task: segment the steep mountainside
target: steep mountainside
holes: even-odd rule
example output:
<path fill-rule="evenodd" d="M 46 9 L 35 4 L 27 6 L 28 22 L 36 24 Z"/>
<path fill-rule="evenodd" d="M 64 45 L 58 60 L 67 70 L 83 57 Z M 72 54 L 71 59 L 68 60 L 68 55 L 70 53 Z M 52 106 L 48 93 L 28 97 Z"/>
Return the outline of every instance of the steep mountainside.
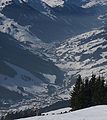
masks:
<path fill-rule="evenodd" d="M 69 88 L 74 83 L 71 80 L 71 75 L 83 74 L 81 75 L 92 73 L 92 71 L 96 72 L 100 72 L 106 75 L 106 67 L 107 69 L 106 60 L 107 56 L 106 55 L 107 46 L 106 41 L 106 36 L 107 28 L 106 30 L 107 14 L 107 7 L 106 0 L 101 1 L 91 0 L 82 1 L 80 0 L 53 0 L 55 1 L 49 0 L 1 0 L 0 3 L 0 84 L 2 89 L 0 94 L 2 94 L 2 91 L 8 91 L 12 99 L 12 102 L 8 95 L 7 99 L 5 94 L 0 102 L 6 105 L 9 103 L 9 105 L 14 103 L 13 100 L 14 100 L 11 91 L 16 97 L 19 96 L 18 102 L 22 99 L 26 101 L 23 101 L 18 104 L 23 104 L 40 103 L 43 105 L 50 104 L 58 100 L 65 99 L 69 97 L 64 94 L 68 94 Z M 66 85 L 64 80 L 68 83 Z M 70 83 L 66 80 L 70 80 Z"/>
<path fill-rule="evenodd" d="M 72 36 L 72 35 L 76 35 L 90 30 L 95 27 L 99 26 L 103 23 L 97 19 L 98 16 L 96 12 L 96 7 L 95 9 L 91 8 L 82 8 L 81 6 L 73 5 L 75 4 L 70 4 L 67 2 L 65 2 L 63 6 L 58 6 L 53 8 L 48 6 L 48 5 L 43 2 L 36 0 L 38 2 L 33 2 L 33 3 L 29 0 L 27 1 L 29 2 L 24 1 L 18 2 L 18 0 L 13 1 L 1 9 L 1 13 L 11 20 L 14 20 L 17 24 L 23 26 L 21 27 L 26 27 L 27 31 L 34 36 L 45 42 L 59 41 L 59 40 L 61 41 Z M 1 4 L 2 6 L 5 4 Z M 87 20 L 89 20 L 88 22 L 87 24 Z M 16 25 L 15 27 L 17 27 Z M 84 17 L 81 17 L 82 16 Z M 11 34 L 11 31 L 10 32 Z"/>
<path fill-rule="evenodd" d="M 105 76 L 107 76 L 107 70 L 106 72 L 107 66 L 107 58 L 106 54 L 107 48 L 107 29 L 105 28 L 101 28 L 98 30 L 94 30 L 77 36 L 73 38 L 69 39 L 65 41 L 57 48 L 55 53 L 57 60 L 56 64 L 67 72 L 67 76 L 71 77 L 71 75 L 75 75 L 80 74 L 85 77 L 86 76 L 88 76 L 92 74 L 92 72 L 96 73 L 100 73 L 99 72 Z"/>
<path fill-rule="evenodd" d="M 2 33 L 0 33 L 0 85 L 15 91 L 22 94 L 27 98 L 32 98 L 35 96 L 40 99 L 41 99 L 44 97 L 42 96 L 40 98 L 39 94 L 42 95 L 47 96 L 48 94 L 48 96 L 54 93 L 56 89 L 55 86 L 56 85 L 61 85 L 61 84 L 63 81 L 63 72 L 57 67 L 56 67 L 52 61 L 48 60 L 48 58 L 44 56 L 40 56 L 31 52 L 27 49 L 26 49 L 16 40 L 10 36 L 6 34 Z M 8 104 L 9 100 L 14 99 L 12 98 L 5 100 L 5 98 L 1 100 L 4 101 L 6 101 Z M 54 90 L 52 93 L 51 90 L 51 86 Z M 1 91 L 0 91 L 1 94 L 3 92 Z M 47 91 L 50 90 L 49 92 Z"/>

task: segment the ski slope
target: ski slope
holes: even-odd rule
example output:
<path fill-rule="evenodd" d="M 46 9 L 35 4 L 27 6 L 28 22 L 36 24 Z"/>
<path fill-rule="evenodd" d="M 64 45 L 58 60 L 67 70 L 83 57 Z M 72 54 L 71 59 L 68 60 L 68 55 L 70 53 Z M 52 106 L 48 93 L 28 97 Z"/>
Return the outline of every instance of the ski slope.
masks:
<path fill-rule="evenodd" d="M 97 106 L 89 108 L 88 108 L 81 110 L 76 111 L 69 113 L 54 115 L 50 115 L 44 116 L 34 117 L 23 119 L 19 119 L 22 120 L 107 120 L 107 106 L 103 105 L 104 106 Z"/>

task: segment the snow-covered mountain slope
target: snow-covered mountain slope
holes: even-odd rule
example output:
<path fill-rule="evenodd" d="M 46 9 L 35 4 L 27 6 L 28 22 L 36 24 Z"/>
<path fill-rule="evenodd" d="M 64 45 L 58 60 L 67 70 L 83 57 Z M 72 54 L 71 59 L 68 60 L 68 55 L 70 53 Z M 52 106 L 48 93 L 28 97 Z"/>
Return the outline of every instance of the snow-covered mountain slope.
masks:
<path fill-rule="evenodd" d="M 59 6 L 57 5 L 62 6 L 63 6 L 64 2 L 70 4 L 74 4 L 78 6 L 82 6 L 86 8 L 88 7 L 92 7 L 98 5 L 103 5 L 101 6 L 106 5 L 107 5 L 107 0 L 41 0 L 43 1 L 49 5 L 50 6 L 54 7 L 55 6 Z"/>
<path fill-rule="evenodd" d="M 17 25 L 14 26 L 18 28 L 19 25 L 25 30 L 26 27 L 26 30 L 29 34 L 34 36 L 34 38 L 32 38 L 30 39 L 35 39 L 35 37 L 36 37 L 41 40 L 45 42 L 60 41 L 70 37 L 73 35 L 75 35 L 88 31 L 93 28 L 98 26 L 102 25 L 102 21 L 99 21 L 99 19 L 97 19 L 99 15 L 96 15 L 96 10 L 91 9 L 87 8 L 83 8 L 80 6 L 75 6 L 71 4 L 64 4 L 64 6 L 58 6 L 54 8 L 50 7 L 46 4 L 44 2 L 37 0 L 40 2 L 34 3 L 32 4 L 34 5 L 33 7 L 30 1 L 26 2 L 22 2 L 18 4 L 15 2 L 10 3 L 4 7 L 3 8 L 1 11 L 1 12 L 4 16 L 12 21 L 16 22 Z M 90 20 L 87 25 L 87 20 L 89 20 L 90 18 Z M 43 8 L 42 10 L 38 8 Z M 3 23 L 2 27 L 4 25 Z M 82 15 L 83 17 L 80 16 Z M 81 23 L 79 22 L 82 21 Z M 27 35 L 22 35 L 25 36 Z M 34 7 L 35 5 L 35 9 Z M 49 33 L 51 34 L 48 34 Z"/>
<path fill-rule="evenodd" d="M 14 3 L 12 4 L 7 6 L 1 11 L 3 15 L 4 14 L 7 18 L 9 18 L 13 20 L 18 24 L 22 26 L 26 26 L 28 29 L 29 34 L 32 34 L 36 36 L 43 41 L 47 42 L 45 41 L 51 42 L 54 38 L 54 40 L 59 38 L 58 34 L 62 35 L 60 34 L 63 32 L 64 34 L 64 30 L 63 29 L 61 30 L 62 27 L 64 27 L 63 24 L 63 22 L 59 22 L 62 24 L 60 25 L 58 21 L 53 20 L 53 19 L 52 15 L 48 16 L 47 14 L 41 13 L 36 9 L 34 9 L 27 4 L 23 3 L 19 5 L 18 5 Z M 55 32 L 56 28 L 57 30 L 58 28 L 59 32 L 57 31 L 58 33 Z M 48 34 L 49 33 L 51 34 Z"/>
<path fill-rule="evenodd" d="M 40 0 L 1 0 L 0 3 L 1 10 L 2 9 L 6 6 L 10 4 L 14 3 L 19 5 L 24 3 L 39 11 L 45 13 L 47 13 L 47 15 L 50 11 L 50 7 L 42 1 Z"/>
<path fill-rule="evenodd" d="M 72 4 L 74 4 L 78 6 L 83 6 L 84 8 L 95 7 L 93 6 L 101 5 L 102 6 L 107 5 L 107 0 L 65 0 L 65 3 Z"/>
<path fill-rule="evenodd" d="M 11 35 L 17 39 L 16 37 L 19 37 L 19 39 L 24 41 L 29 41 L 31 42 L 40 40 L 39 37 L 40 39 L 45 30 L 44 29 L 45 26 L 39 26 L 37 25 L 43 22 L 43 21 L 40 22 L 40 20 L 44 20 L 49 21 L 51 22 L 52 20 L 52 16 L 48 14 L 49 11 L 46 12 L 46 11 L 40 12 L 42 11 L 35 6 L 35 8 L 31 7 L 32 6 L 28 4 L 30 3 L 21 3 L 17 4 L 16 2 L 12 2 L 12 3 L 4 7 L 1 11 L 2 14 L 0 15 L 2 19 L 1 18 L 1 23 L 2 23 L 0 27 L 1 27 L 1 31 L 4 32 L 5 32 Z M 38 5 L 36 2 L 35 4 L 38 6 Z M 47 10 L 47 8 L 43 8 L 45 9 Z M 8 10 L 6 9 L 7 7 L 8 9 Z M 43 33 L 40 32 L 43 31 Z M 43 24 L 45 25 L 44 22 Z M 44 41 L 43 37 L 42 38 Z M 34 25 L 35 23 L 35 27 Z M 35 9 L 36 8 L 38 9 Z"/>
<path fill-rule="evenodd" d="M 30 43 L 35 44 L 35 42 L 40 41 L 38 42 L 42 41 L 34 35 L 33 34 L 29 34 L 28 29 L 29 26 L 24 27 L 20 25 L 13 20 L 8 18 L 2 14 L 0 13 L 1 20 L 0 21 L 1 22 L 0 29 L 1 32 L 6 33 L 10 35 L 16 39 L 21 42 L 32 42 Z"/>
<path fill-rule="evenodd" d="M 50 59 L 52 58 L 47 54 L 47 51 L 51 52 L 53 46 L 55 41 L 59 42 L 78 34 L 83 33 L 85 34 L 72 38 L 70 41 L 73 41 L 78 46 L 74 50 L 80 54 L 86 54 L 85 52 L 77 51 L 81 45 L 77 41 L 82 39 L 90 33 L 89 40 L 93 35 L 95 38 L 95 43 L 91 44 L 91 42 L 94 43 L 94 39 L 86 41 L 85 50 L 92 49 L 94 53 L 96 51 L 92 48 L 86 47 L 88 43 L 93 45 L 97 44 L 101 44 L 104 46 L 106 40 L 106 36 L 103 36 L 102 34 L 106 35 L 106 31 L 101 30 L 97 30 L 87 33 L 84 33 L 98 27 L 106 24 L 106 8 L 105 6 L 102 12 L 96 10 L 102 10 L 102 6 L 97 8 L 89 7 L 84 8 L 80 5 L 72 4 L 67 1 L 62 5 L 59 6 L 59 3 L 63 3 L 63 1 L 55 0 L 54 2 L 50 1 L 34 0 L 1 0 L 0 3 L 0 69 L 0 79 L 1 77 L 0 83 L 2 86 L 11 91 L 15 91 L 22 94 L 24 96 L 30 96 L 30 98 L 34 97 L 35 101 L 40 103 L 43 99 L 42 106 L 45 102 L 45 104 L 50 103 L 50 101 L 54 102 L 58 100 L 67 97 L 63 94 L 68 93 L 69 89 L 62 88 L 63 80 L 64 79 L 62 70 L 59 70 L 62 68 L 68 72 L 68 75 L 72 73 L 73 75 L 77 73 L 84 73 L 84 71 L 80 71 L 80 66 L 86 70 L 91 60 L 87 62 L 87 55 L 80 60 L 78 57 L 80 55 L 74 54 L 73 46 L 67 43 L 68 40 L 60 45 L 61 47 L 57 48 L 56 56 L 58 60 L 56 64 L 60 67 L 59 69 Z M 68 58 L 65 52 L 67 48 L 61 48 L 63 44 L 67 44 L 71 48 L 70 52 L 72 55 L 68 54 Z M 97 58 L 102 65 L 106 59 L 105 50 L 103 47 L 102 54 L 103 58 Z M 73 55 L 77 57 L 69 63 L 73 66 L 74 61 L 76 58 L 75 64 L 79 66 L 77 69 L 76 66 L 72 67 L 67 66 Z M 100 68 L 96 65 L 99 65 L 95 56 L 95 62 L 96 68 Z M 53 7 L 47 5 L 47 3 L 52 5 L 57 4 Z M 99 48 L 96 52 L 95 54 L 99 54 Z M 106 73 L 106 70 L 102 70 L 102 72 Z M 65 54 L 61 55 L 63 51 Z M 106 68 L 105 62 L 104 67 Z M 101 37 L 99 38 L 100 34 L 101 34 Z M 100 38 L 101 38 L 102 42 L 101 43 Z M 93 54 L 89 52 L 88 54 Z M 97 46 L 94 47 L 97 49 Z M 100 33 L 96 33 L 100 31 Z M 69 85 L 71 86 L 73 83 Z M 32 99 L 29 103 L 31 103 Z M 78 0 L 74 1 L 77 2 Z M 83 36 L 83 38 L 80 37 Z"/>
<path fill-rule="evenodd" d="M 86 8 L 89 7 L 87 8 L 100 5 L 103 6 L 107 5 L 107 0 L 86 0 L 85 3 L 87 3 L 82 6 Z"/>
<path fill-rule="evenodd" d="M 43 1 L 49 5 L 49 6 L 53 7 L 58 6 L 62 6 L 64 2 L 63 0 L 41 0 Z"/>
<path fill-rule="evenodd" d="M 23 119 L 23 118 L 19 120 L 106 120 L 107 118 L 107 113 L 106 115 L 107 108 L 106 104 L 105 106 L 97 106 L 89 108 L 88 108 L 81 110 L 76 111 L 68 113 L 56 115 L 51 115 L 41 116 L 37 117 L 39 116 L 28 118 Z"/>
<path fill-rule="evenodd" d="M 55 66 L 53 62 L 49 60 L 46 56 L 40 56 L 36 54 L 35 54 L 24 47 L 23 47 L 21 43 L 10 36 L 4 33 L 2 33 L 0 32 L 0 74 L 0 85 L 5 87 L 12 91 L 16 91 L 26 97 L 23 97 L 27 99 L 31 99 L 35 98 L 35 101 L 41 102 L 45 97 L 45 100 L 50 99 L 49 95 L 50 96 L 55 93 L 63 81 L 63 72 L 56 66 Z M 10 104 L 13 104 L 13 101 L 9 102 L 10 100 L 10 98 L 5 100 L 5 98 L 1 98 L 4 99 L 0 101 L 0 102 L 4 101 Z M 0 91 L 1 93 L 3 92 L 1 91 Z M 54 99 L 54 98 L 55 97 L 51 98 Z M 12 98 L 11 98 L 12 100 L 14 99 Z"/>
<path fill-rule="evenodd" d="M 40 0 L 3 0 L 1 1 L 0 2 L 1 9 L 0 11 L 2 20 L 1 30 L 2 32 L 6 31 L 7 32 L 13 36 L 15 35 L 21 39 L 29 39 L 33 41 L 37 40 L 41 40 L 44 42 L 60 41 L 70 37 L 90 30 L 93 28 L 101 26 L 103 24 L 101 20 L 98 19 L 99 16 L 104 14 L 106 11 L 106 9 L 103 10 L 100 8 L 95 9 L 91 8 L 83 8 L 79 5 L 78 0 L 74 2 L 76 3 L 75 6 L 72 2 L 74 1 L 69 2 L 69 0 L 66 1 L 63 6 L 58 6 L 53 8 L 46 4 L 50 4 L 48 2 L 56 4 L 61 3 L 61 5 L 63 1 L 56 0 L 56 2 L 51 0 L 45 1 L 44 2 Z M 99 14 L 98 15 L 99 12 L 100 11 L 103 13 Z M 14 28 L 10 25 L 13 24 L 14 26 Z M 88 23 L 87 25 L 87 20 L 89 20 Z M 105 11 L 104 13 L 102 11 Z M 3 19 L 2 16 L 3 16 L 4 16 Z M 26 37 L 27 35 L 28 37 L 28 38 Z M 82 15 L 83 17 L 80 16 Z"/>
<path fill-rule="evenodd" d="M 92 74 L 93 71 L 95 74 L 100 72 L 102 74 L 105 76 L 107 76 L 107 58 L 106 54 L 107 50 L 107 39 L 106 41 L 107 35 L 107 31 L 106 27 L 105 29 L 101 28 L 103 29 L 98 29 L 82 34 L 70 39 L 69 39 L 65 41 L 57 48 L 55 53 L 57 60 L 56 64 L 61 68 L 65 70 L 67 72 L 67 76 L 70 76 L 80 74 L 84 77 L 88 76 Z"/>

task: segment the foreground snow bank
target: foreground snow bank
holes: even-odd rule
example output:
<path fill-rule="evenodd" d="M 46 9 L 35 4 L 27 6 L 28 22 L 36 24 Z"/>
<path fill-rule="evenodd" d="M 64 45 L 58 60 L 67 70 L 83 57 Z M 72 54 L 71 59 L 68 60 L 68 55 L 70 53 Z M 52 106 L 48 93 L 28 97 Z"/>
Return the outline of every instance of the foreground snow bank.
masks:
<path fill-rule="evenodd" d="M 69 113 L 62 114 L 58 115 L 53 115 L 41 116 L 37 117 L 39 116 L 23 119 L 19 119 L 22 120 L 107 120 L 107 106 L 105 105 L 101 106 L 97 106 L 89 108 L 88 108 L 81 110 L 76 111 Z"/>

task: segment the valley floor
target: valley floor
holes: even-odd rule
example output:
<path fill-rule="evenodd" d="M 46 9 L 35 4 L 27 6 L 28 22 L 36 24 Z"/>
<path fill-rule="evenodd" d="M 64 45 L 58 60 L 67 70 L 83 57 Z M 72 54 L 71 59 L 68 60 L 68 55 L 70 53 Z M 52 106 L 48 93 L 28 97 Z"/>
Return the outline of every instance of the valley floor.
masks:
<path fill-rule="evenodd" d="M 63 114 L 53 115 L 50 114 L 45 116 L 39 116 L 23 119 L 19 119 L 22 120 L 107 120 L 107 105 L 101 105 L 103 106 L 98 106 L 87 108 L 85 109 L 72 112 Z M 54 113 L 54 112 L 55 111 L 51 112 Z"/>

